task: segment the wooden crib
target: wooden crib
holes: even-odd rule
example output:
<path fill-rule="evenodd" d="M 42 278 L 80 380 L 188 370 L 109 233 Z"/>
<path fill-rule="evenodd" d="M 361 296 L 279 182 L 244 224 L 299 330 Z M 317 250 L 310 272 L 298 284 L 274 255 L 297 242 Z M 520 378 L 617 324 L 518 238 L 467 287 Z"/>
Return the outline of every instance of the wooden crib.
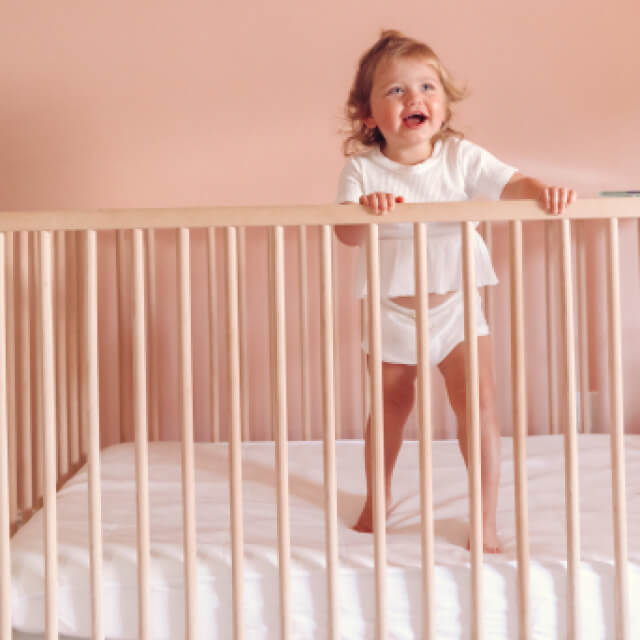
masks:
<path fill-rule="evenodd" d="M 414 496 L 407 493 L 405 515 L 419 547 L 407 567 L 389 549 L 384 514 L 378 248 L 378 225 L 370 224 L 367 247 L 369 340 L 371 360 L 368 393 L 373 429 L 376 488 L 373 545 L 369 558 L 349 527 L 339 507 L 348 497 L 354 505 L 364 496 L 339 493 L 338 473 L 349 474 L 349 465 L 362 457 L 360 443 L 336 442 L 333 305 L 336 285 L 332 267 L 333 224 L 370 223 L 372 219 L 358 206 L 326 206 L 1 213 L 0 258 L 6 277 L 0 280 L 0 636 L 21 638 L 26 632 L 57 639 L 59 631 L 78 637 L 267 638 L 390 638 L 499 637 L 485 616 L 488 605 L 502 612 L 505 637 L 597 637 L 588 611 L 606 609 L 600 599 L 614 602 L 597 620 L 612 638 L 630 638 L 640 631 L 640 618 L 629 606 L 640 593 L 640 554 L 636 547 L 629 560 L 627 526 L 632 521 L 640 474 L 625 474 L 625 440 L 630 470 L 640 469 L 635 436 L 625 436 L 622 402 L 618 218 L 640 218 L 640 199 L 601 198 L 579 200 L 560 221 L 549 218 L 532 201 L 401 205 L 392 220 L 414 223 L 419 369 L 417 388 L 419 437 L 405 455 L 415 454 Z M 507 506 L 515 522 L 514 543 L 492 569 L 516 587 L 496 605 L 483 597 L 489 563 L 482 550 L 475 288 L 472 248 L 473 220 L 509 221 L 513 438 L 503 451 L 513 463 L 513 474 L 502 471 L 516 501 Z M 471 551 L 458 544 L 445 558 L 438 556 L 440 486 L 433 487 L 434 465 L 451 458 L 456 445 L 433 442 L 428 357 L 426 247 L 427 221 L 461 222 L 470 434 L 469 510 Z M 543 220 L 560 231 L 563 402 L 558 401 L 562 436 L 527 437 L 524 342 L 522 221 Z M 608 340 L 610 359 L 610 453 L 601 453 L 604 435 L 578 437 L 577 424 L 571 220 L 607 218 Z M 284 227 L 319 227 L 322 442 L 288 443 L 285 302 Z M 98 342 L 97 231 L 116 229 L 133 254 L 133 292 L 133 382 L 135 445 L 101 451 L 98 388 Z M 208 305 L 211 315 L 223 299 L 227 333 L 224 371 L 211 365 L 211 398 L 219 402 L 219 376 L 228 377 L 228 442 L 220 442 L 220 423 L 212 421 L 211 444 L 194 443 L 191 323 L 190 229 L 208 229 L 211 274 L 216 234 L 224 234 L 225 291 L 217 292 L 211 275 Z M 269 318 L 273 443 L 251 443 L 246 424 L 239 310 L 242 306 L 242 227 L 269 226 Z M 181 444 L 175 449 L 157 439 L 157 370 L 151 363 L 149 311 L 159 294 L 148 266 L 156 229 L 177 229 L 179 384 Z M 556 474 L 564 468 L 566 549 L 554 567 L 566 575 L 557 593 L 567 604 L 554 604 L 553 636 L 544 625 L 544 606 L 532 596 L 531 584 L 544 562 L 531 552 L 528 492 L 528 447 L 542 461 L 558 449 Z M 607 484 L 587 493 L 611 492 L 613 548 L 608 557 L 581 556 L 581 518 L 601 506 L 580 501 L 579 449 L 593 470 L 605 455 Z M 135 554 L 128 566 L 135 591 L 106 596 L 116 571 L 111 565 L 123 536 L 104 513 L 104 483 L 124 482 L 130 475 L 133 489 L 124 500 L 135 513 Z M 291 607 L 304 589 L 297 582 L 306 552 L 290 538 L 292 496 L 298 530 L 316 514 L 324 549 L 321 560 L 315 556 L 310 601 Z M 439 578 L 453 556 L 458 558 L 462 606 L 450 636 L 441 630 L 443 588 Z M 177 553 L 153 540 L 154 501 L 178 488 L 174 503 L 163 506 L 161 520 L 182 515 Z M 86 557 L 57 535 L 71 495 L 79 493 L 88 511 L 84 524 L 69 520 L 84 537 Z M 243 522 L 256 500 L 246 495 L 259 469 L 276 498 L 273 521 Z M 155 585 L 162 568 L 178 584 L 178 626 L 166 628 Z M 73 231 L 68 242 L 80 267 L 77 290 L 70 287 L 65 301 L 53 290 L 57 272 L 64 272 L 64 232 Z M 206 513 L 218 514 L 227 533 L 210 534 L 223 545 L 211 552 L 195 529 L 202 502 L 214 495 Z M 278 583 L 261 585 L 266 612 L 254 612 L 254 572 L 267 557 Z M 584 595 L 584 563 L 595 566 L 598 560 L 605 569 L 594 579 L 603 590 L 595 605 Z M 274 549 L 258 557 L 244 542 L 261 528 L 274 530 Z M 369 607 L 369 622 L 350 617 L 350 578 L 361 590 L 359 607 Z M 182 569 L 180 580 L 156 559 L 165 551 Z M 58 566 L 77 554 L 86 571 L 66 569 L 61 583 Z M 541 467 L 553 493 L 561 494 L 562 478 Z M 58 620 L 62 597 L 82 609 Z M 411 622 L 398 623 L 403 598 L 412 602 Z M 306 512 L 298 504 L 305 491 L 319 509 Z M 31 259 L 33 305 L 20 287 L 28 280 Z M 389 523 L 389 531 L 406 547 L 402 525 Z M 309 406 L 305 398 L 302 432 L 309 438 Z M 132 632 L 112 619 L 126 609 Z M 462 460 L 436 473 L 460 475 Z M 321 457 L 323 463 L 305 479 L 303 469 Z M 300 606 L 318 610 L 306 621 L 299 617 Z M 206 612 L 216 608 L 225 619 L 212 623 Z M 215 471 L 198 490 L 197 477 Z M 466 474 L 456 501 L 466 498 Z M 40 602 L 40 609 L 27 610 L 28 598 Z M 117 454 L 113 475 L 104 467 Z M 150 479 L 161 487 L 150 497 Z M 604 517 L 595 514 L 586 533 Z M 74 572 L 81 576 L 75 586 L 68 581 Z M 176 607 L 175 592 L 164 604 Z M 636 487 L 627 496 L 625 479 Z"/>

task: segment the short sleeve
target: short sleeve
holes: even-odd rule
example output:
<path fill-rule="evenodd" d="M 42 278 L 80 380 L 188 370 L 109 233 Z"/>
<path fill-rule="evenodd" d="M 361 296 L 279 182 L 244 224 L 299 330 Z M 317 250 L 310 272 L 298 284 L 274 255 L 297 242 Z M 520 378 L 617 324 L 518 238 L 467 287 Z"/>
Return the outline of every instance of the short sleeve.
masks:
<path fill-rule="evenodd" d="M 363 175 L 354 158 L 347 158 L 344 166 L 340 174 L 338 183 L 337 198 L 337 203 L 349 202 L 358 203 L 361 195 L 364 195 Z"/>
<path fill-rule="evenodd" d="M 469 198 L 482 197 L 494 200 L 498 200 L 505 186 L 517 169 L 499 160 L 492 154 L 481 147 L 463 139 L 460 144 L 460 161 L 465 173 L 464 177 L 465 191 Z"/>

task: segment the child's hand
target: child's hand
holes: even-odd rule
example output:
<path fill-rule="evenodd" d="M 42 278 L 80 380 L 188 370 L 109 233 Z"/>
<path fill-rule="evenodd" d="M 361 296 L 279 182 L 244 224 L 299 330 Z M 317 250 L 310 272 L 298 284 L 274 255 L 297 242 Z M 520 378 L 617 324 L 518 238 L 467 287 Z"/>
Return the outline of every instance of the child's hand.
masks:
<path fill-rule="evenodd" d="M 577 195 L 574 190 L 564 187 L 548 186 L 542 182 L 532 177 L 526 176 L 516 172 L 505 186 L 500 196 L 502 200 L 519 199 L 534 199 L 548 214 L 557 215 L 562 214 L 566 207 L 575 201 Z"/>
<path fill-rule="evenodd" d="M 378 215 L 383 215 L 384 213 L 393 209 L 396 203 L 402 203 L 404 200 L 402 196 L 395 196 L 389 193 L 376 192 L 371 194 L 360 196 L 359 203 L 369 210 L 369 212 Z"/>
<path fill-rule="evenodd" d="M 576 192 L 572 189 L 564 187 L 546 186 L 538 198 L 538 200 L 541 206 L 545 209 L 547 213 L 554 215 L 558 215 L 562 214 L 566 207 L 575 201 L 577 196 Z"/>

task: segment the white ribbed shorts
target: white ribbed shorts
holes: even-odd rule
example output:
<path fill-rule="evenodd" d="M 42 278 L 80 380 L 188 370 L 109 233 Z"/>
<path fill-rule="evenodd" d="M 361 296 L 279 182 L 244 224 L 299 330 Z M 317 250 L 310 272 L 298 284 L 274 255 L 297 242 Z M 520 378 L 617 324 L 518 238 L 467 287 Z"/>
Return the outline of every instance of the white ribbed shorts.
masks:
<path fill-rule="evenodd" d="M 382 358 L 383 362 L 413 365 L 417 364 L 417 344 L 416 311 L 393 302 L 384 297 L 381 301 L 380 317 L 382 341 Z M 429 356 L 431 365 L 438 365 L 459 343 L 464 341 L 464 300 L 462 291 L 458 291 L 443 303 L 429 310 Z M 477 336 L 484 336 L 490 333 L 481 305 L 481 298 L 478 293 L 477 314 Z M 362 347 L 369 354 L 368 341 L 367 320 L 365 316 L 364 323 L 364 335 Z"/>

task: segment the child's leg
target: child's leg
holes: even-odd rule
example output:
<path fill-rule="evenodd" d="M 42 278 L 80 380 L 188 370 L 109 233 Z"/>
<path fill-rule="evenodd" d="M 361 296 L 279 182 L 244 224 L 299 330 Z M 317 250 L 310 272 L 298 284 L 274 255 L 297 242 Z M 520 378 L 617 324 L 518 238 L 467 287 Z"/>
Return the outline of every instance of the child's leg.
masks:
<path fill-rule="evenodd" d="M 502 551 L 497 535 L 496 515 L 500 468 L 500 431 L 496 416 L 495 401 L 495 387 L 493 375 L 493 361 L 490 336 L 480 336 L 478 340 L 478 353 L 481 449 L 482 504 L 483 520 L 483 544 L 485 552 L 494 553 Z M 438 366 L 444 378 L 449 399 L 458 423 L 458 439 L 461 452 L 468 469 L 468 449 L 466 413 L 465 345 L 464 341 L 457 345 Z"/>
<path fill-rule="evenodd" d="M 404 426 L 414 404 L 415 392 L 416 366 L 400 364 L 393 364 L 382 362 L 384 441 L 384 480 L 387 510 L 389 506 L 391 478 L 402 442 Z M 365 433 L 365 466 L 367 490 L 366 500 L 362 513 L 353 528 L 357 531 L 370 533 L 373 529 L 373 471 L 371 463 L 372 444 L 371 417 L 367 422 Z"/>

